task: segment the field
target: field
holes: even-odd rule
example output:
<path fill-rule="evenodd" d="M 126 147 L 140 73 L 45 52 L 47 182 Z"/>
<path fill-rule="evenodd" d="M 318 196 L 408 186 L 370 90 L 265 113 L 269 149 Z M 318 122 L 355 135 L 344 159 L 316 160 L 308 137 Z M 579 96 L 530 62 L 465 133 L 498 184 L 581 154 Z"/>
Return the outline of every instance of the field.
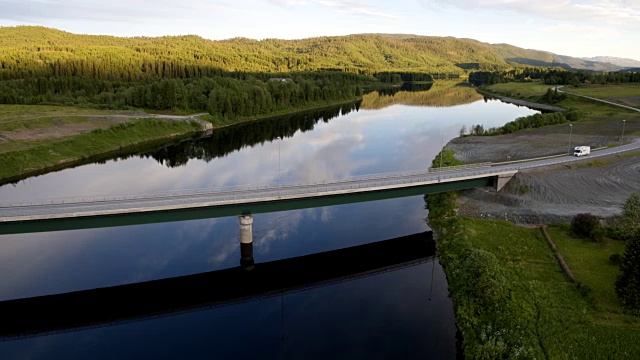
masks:
<path fill-rule="evenodd" d="M 541 83 L 542 82 L 511 82 L 509 83 L 502 83 L 491 85 L 486 89 L 501 95 L 522 99 L 526 99 L 532 97 L 539 97 L 545 94 L 549 88 L 553 88 L 554 86 Z"/>
<path fill-rule="evenodd" d="M 0 105 L 0 153 L 10 151 L 27 149 L 36 146 L 44 141 L 50 141 L 89 132 L 99 128 L 106 128 L 112 125 L 128 121 L 133 118 L 145 116 L 143 112 L 127 111 L 113 111 L 61 106 L 33 105 Z"/>
<path fill-rule="evenodd" d="M 626 105 L 640 108 L 640 85 L 636 84 L 625 84 L 623 85 L 595 85 L 579 87 L 567 89 L 569 91 L 578 94 L 611 101 Z"/>
<path fill-rule="evenodd" d="M 201 129 L 200 124 L 195 122 L 181 121 L 166 121 L 158 119 L 138 119 L 104 129 L 99 129 L 86 133 L 62 139 L 37 141 L 31 144 L 29 148 L 24 150 L 0 153 L 0 161 L 3 165 L 0 169 L 0 179 L 19 175 L 26 172 L 39 170 L 49 166 L 70 162 L 86 158 L 92 155 L 115 151 L 133 145 L 153 140 L 165 138 L 196 131 Z"/>
<path fill-rule="evenodd" d="M 593 304 L 598 311 L 604 311 L 619 314 L 623 312 L 615 293 L 613 285 L 618 274 L 618 266 L 609 263 L 609 256 L 615 253 L 622 254 L 624 250 L 624 242 L 606 239 L 603 243 L 590 242 L 575 238 L 570 235 L 568 230 L 569 224 L 556 224 L 548 227 L 548 232 L 562 255 L 577 279 L 592 289 L 591 298 Z"/>
<path fill-rule="evenodd" d="M 473 248 L 487 251 L 497 257 L 500 267 L 506 271 L 512 298 L 520 300 L 522 309 L 536 308 L 537 314 L 532 318 L 539 344 L 547 358 L 560 359 L 608 359 L 634 359 L 640 352 L 640 318 L 622 314 L 613 290 L 613 282 L 617 273 L 617 267 L 608 263 L 608 256 L 612 253 L 622 251 L 622 244 L 615 242 L 600 244 L 585 243 L 569 237 L 562 226 L 550 227 L 550 234 L 578 281 L 593 289 L 589 294 L 583 294 L 567 280 L 544 240 L 539 229 L 519 227 L 505 221 L 491 220 L 461 219 L 463 227 Z"/>

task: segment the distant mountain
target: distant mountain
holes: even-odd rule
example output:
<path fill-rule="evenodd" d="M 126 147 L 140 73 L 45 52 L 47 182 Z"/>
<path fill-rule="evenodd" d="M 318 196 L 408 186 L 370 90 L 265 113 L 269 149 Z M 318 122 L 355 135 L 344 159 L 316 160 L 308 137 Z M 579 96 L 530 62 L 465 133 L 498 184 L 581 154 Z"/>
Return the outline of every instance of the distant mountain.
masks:
<path fill-rule="evenodd" d="M 495 71 L 512 69 L 516 63 L 533 66 L 549 66 L 571 69 L 599 71 L 616 71 L 622 68 L 612 64 L 557 55 L 546 51 L 524 49 L 506 44 L 490 44 L 471 39 L 393 34 L 366 34 L 312 38 L 297 40 L 266 39 L 258 40 L 239 38 L 217 41 L 204 39 L 198 36 L 178 36 L 125 38 L 110 36 L 79 35 L 43 27 L 20 26 L 16 27 L 0 27 L 0 80 L 16 79 L 30 77 L 68 77 L 83 76 L 111 80 L 130 80 L 152 78 L 188 78 L 214 75 L 224 71 L 260 72 L 267 73 L 302 71 L 334 70 L 363 74 L 372 74 L 378 72 L 414 72 L 462 75 L 474 70 Z"/>
<path fill-rule="evenodd" d="M 597 57 L 585 58 L 580 58 L 582 59 L 592 61 L 608 63 L 618 66 L 622 67 L 631 68 L 636 68 L 640 67 L 640 61 L 632 59 L 615 57 L 605 56 L 595 56 Z"/>
<path fill-rule="evenodd" d="M 493 44 L 492 47 L 505 61 L 520 64 L 536 66 L 552 66 L 564 68 L 570 70 L 613 71 L 621 70 L 624 66 L 619 66 L 615 64 L 604 61 L 598 61 L 590 59 L 585 59 L 559 55 L 549 52 L 537 50 L 525 49 L 506 44 Z"/>

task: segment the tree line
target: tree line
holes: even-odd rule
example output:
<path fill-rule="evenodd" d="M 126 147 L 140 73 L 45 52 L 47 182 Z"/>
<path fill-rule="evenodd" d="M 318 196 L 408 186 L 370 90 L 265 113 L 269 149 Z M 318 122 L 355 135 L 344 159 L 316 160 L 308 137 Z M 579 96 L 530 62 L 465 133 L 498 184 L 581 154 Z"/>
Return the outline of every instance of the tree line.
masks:
<path fill-rule="evenodd" d="M 285 138 L 294 136 L 294 133 L 310 131 L 321 121 L 326 123 L 339 116 L 348 114 L 358 109 L 360 102 L 356 102 L 337 106 L 296 113 L 262 121 L 249 122 L 241 123 L 235 126 L 218 129 L 210 136 L 192 141 L 186 141 L 138 156 L 146 158 L 152 158 L 168 167 L 185 166 L 189 160 L 196 159 L 208 162 L 218 157 L 223 157 L 245 147 L 276 140 L 279 136 Z M 139 155 L 130 155 L 134 157 Z"/>
<path fill-rule="evenodd" d="M 317 102 L 328 102 L 353 99 L 362 95 L 362 87 L 376 80 L 371 78 L 353 78 L 351 74 L 330 73 L 301 75 L 294 78 L 273 78 L 265 80 L 249 75 L 242 78 L 222 76 L 216 76 L 197 79 L 167 79 L 131 82 L 100 80 L 76 77 L 34 78 L 4 81 L 0 81 L 0 103 L 9 104 L 42 104 L 81 105 L 112 109 L 142 108 L 160 110 L 208 111 L 212 115 L 227 118 L 265 114 L 275 111 Z"/>
<path fill-rule="evenodd" d="M 578 121 L 584 117 L 583 113 L 577 110 L 571 110 L 564 112 L 558 112 L 543 114 L 536 114 L 524 117 L 517 118 L 516 120 L 509 122 L 500 127 L 494 127 L 486 129 L 481 125 L 473 125 L 468 128 L 464 125 L 460 130 L 460 137 L 472 135 L 477 136 L 490 136 L 514 133 L 515 132 L 520 130 L 537 128 L 549 125 L 555 125 Z"/>
<path fill-rule="evenodd" d="M 488 71 L 477 71 L 469 73 L 469 81 L 476 86 L 486 85 L 490 85 L 515 81 L 524 81 L 539 80 L 549 85 L 572 85 L 595 84 L 609 84 L 640 83 L 640 72 L 626 71 L 596 73 L 592 72 L 559 70 L 554 68 L 522 68 L 505 71 L 492 72 Z"/>

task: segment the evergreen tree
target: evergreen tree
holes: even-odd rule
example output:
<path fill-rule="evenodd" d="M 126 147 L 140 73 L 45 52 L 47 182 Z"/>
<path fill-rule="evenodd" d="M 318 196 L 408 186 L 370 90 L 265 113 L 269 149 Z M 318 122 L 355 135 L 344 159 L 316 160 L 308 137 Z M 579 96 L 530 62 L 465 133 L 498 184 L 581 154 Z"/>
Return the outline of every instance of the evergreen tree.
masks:
<path fill-rule="evenodd" d="M 623 306 L 633 314 L 640 315 L 640 234 L 636 234 L 633 238 L 627 241 L 625 250 L 620 268 L 620 273 L 615 283 L 615 290 Z"/>

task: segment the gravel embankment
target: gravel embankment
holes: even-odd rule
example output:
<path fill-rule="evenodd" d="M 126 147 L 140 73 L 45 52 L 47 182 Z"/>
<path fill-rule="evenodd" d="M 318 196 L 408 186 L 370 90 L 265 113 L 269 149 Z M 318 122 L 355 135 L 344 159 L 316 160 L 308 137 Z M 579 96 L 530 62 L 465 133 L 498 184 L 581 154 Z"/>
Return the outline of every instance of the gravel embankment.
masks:
<path fill-rule="evenodd" d="M 463 191 L 459 201 L 459 215 L 483 218 L 497 218 L 525 224 L 535 224 L 570 220 L 575 214 L 587 212 L 604 217 L 620 214 L 622 203 L 634 192 L 640 192 L 640 155 L 628 157 L 617 157 L 598 159 L 597 163 L 588 160 L 569 167 L 564 166 L 521 172 L 501 191 L 497 193 L 491 189 L 478 189 Z M 554 155 L 568 150 L 567 135 L 543 132 L 524 132 L 503 136 L 458 138 L 449 143 L 446 148 L 455 150 L 457 158 L 467 163 L 471 162 L 502 161 L 543 156 Z M 616 137 L 596 135 L 579 135 L 572 138 L 572 146 L 586 144 L 596 146 L 616 142 Z"/>

